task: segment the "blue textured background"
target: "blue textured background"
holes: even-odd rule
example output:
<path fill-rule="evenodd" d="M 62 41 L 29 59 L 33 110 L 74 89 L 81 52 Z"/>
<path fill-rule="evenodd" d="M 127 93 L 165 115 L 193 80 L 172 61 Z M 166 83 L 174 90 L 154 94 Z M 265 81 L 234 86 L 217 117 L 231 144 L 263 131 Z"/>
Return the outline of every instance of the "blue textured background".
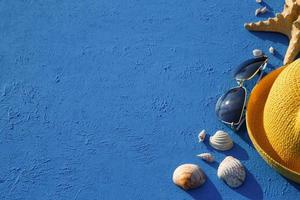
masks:
<path fill-rule="evenodd" d="M 62 200 L 130 199 L 298 199 L 300 195 L 300 187 L 282 177 L 267 165 L 253 148 L 244 130 L 238 136 L 216 120 L 214 106 L 217 99 L 225 90 L 236 84 L 232 77 L 232 72 L 237 64 L 252 56 L 253 48 L 260 48 L 267 52 L 270 44 L 278 50 L 278 55 L 270 57 L 271 67 L 279 67 L 289 41 L 284 36 L 265 33 L 250 33 L 243 28 L 244 22 L 255 20 L 254 11 L 259 5 L 253 0 L 171 0 L 40 0 L 0 0 L 0 7 L 0 153 L 0 199 L 11 200 Z M 213 152 L 219 163 L 227 155 L 233 155 L 244 163 L 248 171 L 247 182 L 238 189 L 231 189 L 216 177 L 217 164 L 209 165 L 194 156 L 205 151 Z M 176 166 L 186 162 L 199 164 L 208 176 L 207 184 L 196 190 L 186 193 L 172 184 L 171 177 Z M 228 130 L 236 145 L 231 151 L 224 153 L 216 152 L 204 144 L 197 143 L 197 133 L 204 128 L 211 135 L 218 129 Z M 270 9 L 277 12 L 282 10 L 283 1 L 268 1 Z"/>

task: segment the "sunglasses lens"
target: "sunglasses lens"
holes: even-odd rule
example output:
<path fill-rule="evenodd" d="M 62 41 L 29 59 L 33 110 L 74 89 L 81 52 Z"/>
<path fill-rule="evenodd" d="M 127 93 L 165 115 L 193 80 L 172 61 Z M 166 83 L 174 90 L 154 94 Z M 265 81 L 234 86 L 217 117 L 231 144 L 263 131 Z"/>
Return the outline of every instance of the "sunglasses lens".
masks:
<path fill-rule="evenodd" d="M 242 112 L 243 112 L 246 95 L 246 92 L 244 88 L 240 87 L 236 87 L 231 89 L 225 94 L 218 99 L 215 110 L 218 117 L 221 120 L 228 123 L 233 123 L 237 124 L 240 120 Z"/>
<path fill-rule="evenodd" d="M 246 80 L 250 79 L 253 75 L 255 75 L 265 62 L 266 62 L 267 58 L 266 56 L 262 56 L 264 57 L 255 58 L 247 60 L 239 65 L 237 70 L 234 75 L 234 78 L 237 80 Z"/>

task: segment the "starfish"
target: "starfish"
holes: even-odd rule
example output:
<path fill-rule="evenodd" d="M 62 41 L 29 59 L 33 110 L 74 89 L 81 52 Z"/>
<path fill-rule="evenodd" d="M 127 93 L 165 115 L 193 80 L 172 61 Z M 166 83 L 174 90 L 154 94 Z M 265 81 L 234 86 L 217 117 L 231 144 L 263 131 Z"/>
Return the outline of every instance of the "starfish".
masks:
<path fill-rule="evenodd" d="M 260 21 L 255 23 L 245 23 L 245 28 L 251 31 L 262 31 L 275 32 L 280 33 L 286 35 L 289 39 L 289 44 L 284 60 L 284 64 L 292 63 L 300 51 L 300 0 L 286 0 L 285 3 L 284 8 L 282 12 L 277 14 L 274 18 L 270 18 L 264 21 Z"/>

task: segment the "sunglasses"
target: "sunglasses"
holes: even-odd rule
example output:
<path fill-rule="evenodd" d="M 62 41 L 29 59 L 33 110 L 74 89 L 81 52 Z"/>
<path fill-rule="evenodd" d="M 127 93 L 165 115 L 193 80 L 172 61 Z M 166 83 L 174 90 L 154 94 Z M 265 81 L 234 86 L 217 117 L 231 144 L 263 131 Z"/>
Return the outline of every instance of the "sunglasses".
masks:
<path fill-rule="evenodd" d="M 254 58 L 247 60 L 239 65 L 235 73 L 234 72 L 234 77 L 238 84 L 238 86 L 232 88 L 219 98 L 216 104 L 215 111 L 218 118 L 225 124 L 229 125 L 234 131 L 238 131 L 245 120 L 246 101 L 247 97 L 247 91 L 243 84 L 246 81 L 252 79 L 255 75 L 260 74 L 256 84 L 260 81 L 263 76 L 263 70 L 267 67 L 268 58 L 265 56 L 261 56 L 263 57 Z"/>

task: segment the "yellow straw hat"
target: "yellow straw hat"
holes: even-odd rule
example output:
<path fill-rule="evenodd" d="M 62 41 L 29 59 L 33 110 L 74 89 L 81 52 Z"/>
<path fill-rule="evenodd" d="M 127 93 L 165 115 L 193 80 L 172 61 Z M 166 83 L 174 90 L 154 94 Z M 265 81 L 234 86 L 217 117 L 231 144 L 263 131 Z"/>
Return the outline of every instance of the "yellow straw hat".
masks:
<path fill-rule="evenodd" d="M 255 147 L 268 164 L 269 164 L 284 176 L 300 184 L 300 58 L 292 63 L 277 69 L 266 76 L 254 88 L 250 96 L 247 107 L 246 122 L 249 135 Z"/>

